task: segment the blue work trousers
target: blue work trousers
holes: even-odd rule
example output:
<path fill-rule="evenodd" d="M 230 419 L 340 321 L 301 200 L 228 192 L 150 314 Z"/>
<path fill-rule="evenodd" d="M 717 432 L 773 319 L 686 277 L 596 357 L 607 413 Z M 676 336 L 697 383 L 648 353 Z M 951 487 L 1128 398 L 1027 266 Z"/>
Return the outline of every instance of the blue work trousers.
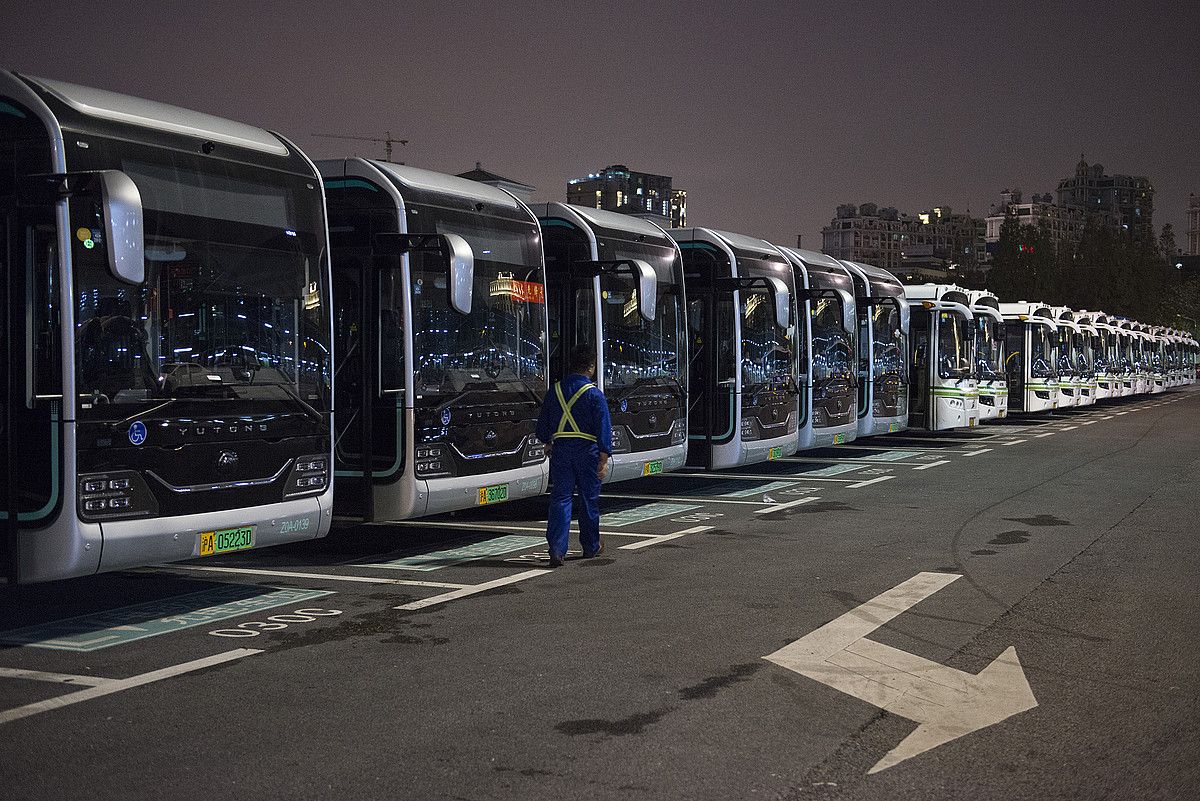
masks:
<path fill-rule="evenodd" d="M 599 516 L 599 499 L 601 483 L 597 474 L 599 462 L 599 449 L 596 444 L 583 440 L 561 439 L 553 444 L 550 460 L 551 499 L 549 507 L 547 537 L 550 553 L 561 557 L 566 554 L 569 544 L 569 528 L 572 512 L 574 492 L 578 489 L 581 500 L 578 516 L 580 528 L 580 543 L 585 554 L 594 554 L 600 550 Z"/>

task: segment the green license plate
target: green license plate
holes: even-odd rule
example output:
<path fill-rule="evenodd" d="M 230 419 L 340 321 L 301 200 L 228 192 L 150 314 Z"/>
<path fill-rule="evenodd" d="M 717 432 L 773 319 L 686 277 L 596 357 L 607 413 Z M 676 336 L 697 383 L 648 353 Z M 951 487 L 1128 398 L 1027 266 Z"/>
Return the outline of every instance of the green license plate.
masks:
<path fill-rule="evenodd" d="M 662 473 L 663 469 L 663 463 L 660 459 L 659 460 L 651 461 L 644 464 L 643 472 L 643 476 L 647 476 Z"/>
<path fill-rule="evenodd" d="M 902 427 L 900 423 L 893 422 L 889 424 L 889 433 L 893 433 L 901 431 Z"/>
<path fill-rule="evenodd" d="M 508 483 L 483 487 L 478 489 L 478 505 L 483 505 L 501 502 L 508 500 Z"/>
<path fill-rule="evenodd" d="M 834 435 L 832 442 L 833 445 L 844 444 L 846 441 L 846 435 L 845 432 Z"/>
<path fill-rule="evenodd" d="M 206 556 L 248 549 L 254 547 L 254 525 L 200 533 L 200 539 L 199 556 Z"/>
<path fill-rule="evenodd" d="M 782 446 L 771 447 L 768 454 L 768 460 L 774 460 L 782 458 L 783 454 L 783 450 Z"/>

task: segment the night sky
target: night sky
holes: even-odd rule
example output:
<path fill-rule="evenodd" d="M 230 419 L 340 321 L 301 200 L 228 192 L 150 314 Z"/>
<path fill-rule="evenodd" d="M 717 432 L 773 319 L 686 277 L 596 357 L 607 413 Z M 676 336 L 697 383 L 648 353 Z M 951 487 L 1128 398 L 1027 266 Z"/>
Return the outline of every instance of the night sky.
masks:
<path fill-rule="evenodd" d="M 1155 223 L 1172 222 L 1183 245 L 1187 194 L 1200 191 L 1200 3 L 926 3 L 576 3 L 322 2 L 279 4 L 273 13 L 240 11 L 244 3 L 158 2 L 18 3 L 0 0 L 0 51 L 4 67 L 156 99 L 279 130 L 315 157 L 359 154 L 382 157 L 382 146 L 312 138 L 313 131 L 381 136 L 385 129 L 412 140 L 398 160 L 447 172 L 469 170 L 477 160 L 490 170 L 538 186 L 537 199 L 565 199 L 565 180 L 614 163 L 672 176 L 689 194 L 689 221 L 794 244 L 797 232 L 815 249 L 838 203 L 871 201 L 913 212 L 939 204 L 983 214 L 1006 186 L 1045 193 L 1072 172 L 1081 152 L 1113 172 L 1150 175 L 1157 189 Z"/>

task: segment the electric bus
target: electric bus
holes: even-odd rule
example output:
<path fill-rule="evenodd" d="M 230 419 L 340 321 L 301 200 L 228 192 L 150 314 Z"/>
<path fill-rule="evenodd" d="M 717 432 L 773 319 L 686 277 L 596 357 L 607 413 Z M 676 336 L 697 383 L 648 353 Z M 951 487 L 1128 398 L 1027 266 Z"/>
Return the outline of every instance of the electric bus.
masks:
<path fill-rule="evenodd" d="M 682 468 L 687 456 L 687 343 L 682 258 L 677 244 L 657 225 L 635 216 L 561 203 L 534 205 L 541 227 L 546 266 L 550 381 L 562 379 L 571 350 L 582 344 L 595 350 L 597 361 L 597 384 L 607 397 L 613 430 L 611 467 L 606 482 L 620 481 Z"/>
<path fill-rule="evenodd" d="M 67 83 L 0 71 L 0 205 L 6 242 L 0 328 L 4 333 L 0 373 L 0 433 L 6 462 L 0 482 L 0 556 L 9 582 L 36 582 L 216 554 L 322 536 L 332 523 L 330 305 L 327 237 L 322 189 L 313 163 L 288 140 L 259 128 L 164 104 Z"/>
<path fill-rule="evenodd" d="M 794 275 L 791 266 L 773 245 L 761 239 L 704 228 L 668 230 L 681 249 L 686 287 L 689 346 L 688 389 L 689 463 L 714 470 L 770 460 L 794 454 L 798 448 L 799 387 L 795 352 Z"/>
<path fill-rule="evenodd" d="M 980 418 L 978 386 L 975 369 L 974 315 L 969 306 L 970 300 L 966 290 L 953 285 L 924 284 L 904 286 L 904 294 L 911 311 L 912 366 L 909 426 L 933 430 L 977 426 Z"/>
<path fill-rule="evenodd" d="M 858 326 L 858 437 L 901 431 L 909 426 L 909 374 L 907 352 L 910 324 L 909 304 L 905 300 L 905 288 L 891 273 L 876 267 L 851 261 L 840 260 L 852 278 L 855 289 Z"/>
<path fill-rule="evenodd" d="M 999 308 L 999 299 L 986 290 L 966 290 L 974 317 L 975 357 L 975 377 L 978 383 L 980 420 L 999 419 L 1007 417 L 1008 405 L 1008 391 L 1004 372 L 1005 354 L 1005 323 Z"/>
<path fill-rule="evenodd" d="M 1167 363 L 1166 338 L 1162 328 L 1147 326 L 1146 332 L 1148 344 L 1150 350 L 1149 361 L 1151 378 L 1149 390 L 1151 394 L 1159 394 L 1165 392 L 1167 387 Z"/>
<path fill-rule="evenodd" d="M 1116 333 L 1108 323 L 1107 315 L 1099 312 L 1080 311 L 1076 315 L 1076 321 L 1082 330 L 1091 367 L 1093 386 L 1093 397 L 1097 402 L 1115 397 L 1115 388 L 1116 378 L 1112 361 L 1113 342 Z"/>
<path fill-rule="evenodd" d="M 801 420 L 798 426 L 798 447 L 802 450 L 848 443 L 857 437 L 857 378 L 855 369 L 857 320 L 853 283 L 847 271 L 839 261 L 820 252 L 776 246 L 792 265 L 797 289 L 798 333 L 801 343 L 798 352 Z"/>
<path fill-rule="evenodd" d="M 548 487 L 548 469 L 544 445 L 535 437 L 536 422 L 547 387 L 547 322 L 543 260 L 538 223 L 530 209 L 511 195 L 489 185 L 410 166 L 360 158 L 320 161 L 328 199 L 333 261 L 334 334 L 337 382 L 336 463 L 338 517 L 353 521 L 393 521 L 538 495 Z"/>
<path fill-rule="evenodd" d="M 1149 351 L 1143 325 L 1137 321 L 1129 320 L 1128 325 L 1130 339 L 1131 355 L 1134 372 L 1134 394 L 1138 395 L 1149 394 L 1151 386 L 1151 380 L 1149 366 Z"/>
<path fill-rule="evenodd" d="M 1130 321 L 1120 318 L 1111 317 L 1109 323 L 1116 331 L 1117 347 L 1116 364 L 1120 381 L 1120 391 L 1119 396 L 1124 397 L 1134 395 L 1137 389 L 1137 382 L 1133 357 L 1133 335 L 1129 327 Z"/>
<path fill-rule="evenodd" d="M 1058 408 L 1069 408 L 1081 405 L 1082 389 L 1082 380 L 1078 367 L 1074 335 L 1077 331 L 1071 312 L 1063 307 L 1050 307 L 1050 313 L 1056 327 L 1057 346 Z"/>
<path fill-rule="evenodd" d="M 1005 320 L 1005 371 L 1009 394 L 1009 411 L 1031 413 L 1047 411 L 1058 407 L 1057 351 L 1058 347 L 1057 327 L 1048 307 L 1043 304 L 1022 301 L 1015 303 L 1000 303 L 1000 310 Z"/>

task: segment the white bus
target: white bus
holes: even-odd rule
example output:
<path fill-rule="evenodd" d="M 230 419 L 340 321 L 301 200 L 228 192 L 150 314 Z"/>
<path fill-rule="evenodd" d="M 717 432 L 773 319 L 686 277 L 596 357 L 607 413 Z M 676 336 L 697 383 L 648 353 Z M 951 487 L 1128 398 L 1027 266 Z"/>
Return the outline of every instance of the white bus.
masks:
<path fill-rule="evenodd" d="M 778 247 L 792 265 L 796 276 L 798 320 L 797 332 L 803 344 L 799 349 L 799 373 L 801 386 L 798 443 L 801 450 L 848 443 L 857 437 L 857 396 L 855 367 L 857 322 L 854 289 L 850 276 L 840 262 L 827 255 L 807 250 Z"/>
<path fill-rule="evenodd" d="M 541 403 L 547 391 L 547 323 L 543 260 L 538 223 L 531 210 L 506 192 L 481 183 L 405 165 L 360 158 L 321 161 L 320 166 L 328 197 L 333 260 L 337 378 L 337 515 L 355 521 L 399 520 L 542 494 L 549 483 L 545 447 L 534 434 Z"/>
<path fill-rule="evenodd" d="M 789 262 L 766 240 L 705 228 L 672 229 L 668 232 L 681 248 L 688 305 L 689 355 L 688 463 L 715 470 L 781 458 L 795 453 L 798 447 L 799 385 L 795 353 L 794 274 Z"/>
<path fill-rule="evenodd" d="M 1008 417 L 1008 392 L 1005 374 L 1005 324 L 1003 316 L 1000 312 L 998 298 L 986 290 L 966 290 L 974 316 L 975 352 L 975 376 L 978 385 L 980 421 Z"/>
<path fill-rule="evenodd" d="M 1058 406 L 1058 378 L 1057 374 L 1058 346 L 1057 327 L 1048 307 L 1043 304 L 1022 301 L 1014 303 L 1000 303 L 1000 310 L 1005 320 L 1005 371 L 1009 394 L 1009 411 L 1032 413 L 1053 410 Z"/>
<path fill-rule="evenodd" d="M 912 372 L 910 384 L 909 426 L 935 430 L 976 426 L 980 420 L 978 386 L 976 377 L 974 316 L 966 290 L 953 285 L 925 284 L 904 286 L 904 293 L 911 310 Z"/>
<path fill-rule="evenodd" d="M 1082 405 L 1084 379 L 1080 371 L 1078 341 L 1081 337 L 1081 332 L 1073 320 L 1073 313 L 1064 307 L 1050 307 L 1050 313 L 1056 324 L 1057 342 L 1058 408 L 1069 408 Z"/>
<path fill-rule="evenodd" d="M 877 267 L 850 261 L 840 260 L 852 277 L 855 289 L 858 324 L 858 376 L 859 380 L 858 437 L 903 431 L 909 424 L 909 387 L 908 342 L 910 330 L 910 310 L 905 298 L 905 288 L 894 275 Z"/>
<path fill-rule="evenodd" d="M 682 468 L 687 456 L 687 335 L 682 259 L 678 245 L 655 223 L 625 214 L 560 203 L 534 205 L 542 231 L 542 245 L 546 260 L 550 343 L 549 351 L 551 382 L 563 377 L 571 350 L 580 344 L 593 348 L 597 358 L 597 385 L 606 395 L 612 420 L 613 454 L 608 480 L 612 483 Z"/>
<path fill-rule="evenodd" d="M 265 130 L 173 106 L 77 85 L 0 71 L 0 202 L 6 254 L 1 302 L 0 431 L 6 463 L 0 481 L 0 562 L 10 583 L 52 580 L 323 536 L 332 522 L 331 444 L 332 376 L 328 245 L 322 187 L 313 163 L 289 141 Z"/>

